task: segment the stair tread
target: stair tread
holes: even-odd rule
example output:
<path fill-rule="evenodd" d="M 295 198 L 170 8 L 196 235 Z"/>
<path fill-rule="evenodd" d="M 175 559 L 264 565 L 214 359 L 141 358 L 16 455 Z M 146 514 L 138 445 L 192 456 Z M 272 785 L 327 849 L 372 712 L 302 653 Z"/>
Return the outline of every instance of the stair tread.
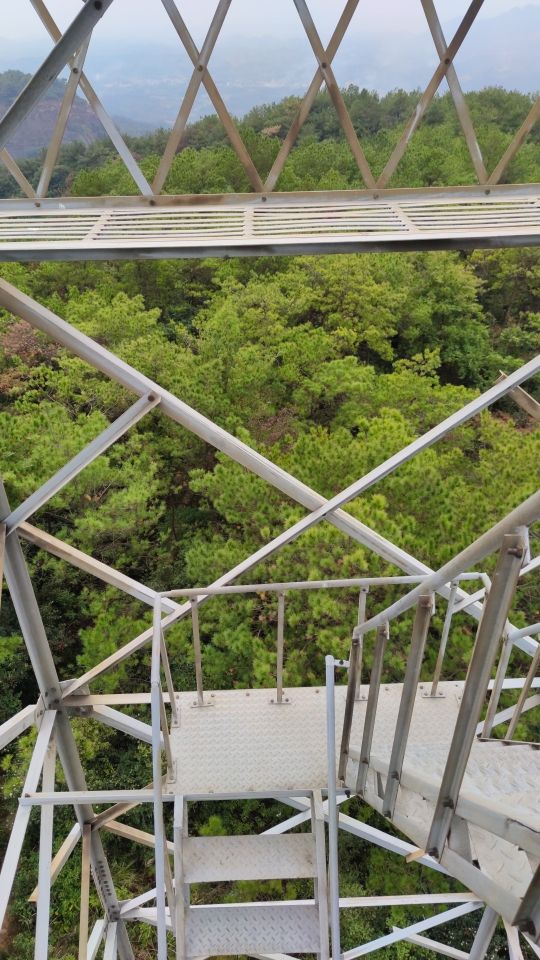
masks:
<path fill-rule="evenodd" d="M 187 953 L 190 957 L 202 955 L 234 955 L 238 954 L 303 952 L 316 953 L 320 951 L 320 937 L 318 907 L 314 901 L 280 901 L 237 905 L 229 904 L 190 907 L 187 911 L 186 938 Z"/>
<path fill-rule="evenodd" d="M 184 878 L 186 883 L 217 882 L 229 880 L 252 880 L 300 878 L 314 878 L 317 872 L 314 836 L 306 833 L 283 836 L 277 835 L 218 836 L 212 837 L 189 837 L 184 840 L 183 849 Z"/>

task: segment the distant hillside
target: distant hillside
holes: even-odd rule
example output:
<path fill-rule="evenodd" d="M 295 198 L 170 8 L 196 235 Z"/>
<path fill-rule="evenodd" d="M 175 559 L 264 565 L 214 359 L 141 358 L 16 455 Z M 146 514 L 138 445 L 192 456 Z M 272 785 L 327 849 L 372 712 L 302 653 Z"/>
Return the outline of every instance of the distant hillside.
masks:
<path fill-rule="evenodd" d="M 29 157 L 38 153 L 47 146 L 54 129 L 65 88 L 65 81 L 57 80 L 17 131 L 8 148 L 15 157 Z M 103 128 L 85 99 L 77 95 L 72 108 L 64 137 L 64 143 L 80 142 L 87 145 L 104 136 Z M 8 70 L 0 74 L 0 118 L 4 114 L 28 81 L 31 75 L 17 70 Z M 151 125 L 115 118 L 123 132 L 135 135 L 146 132 L 151 129 Z"/>

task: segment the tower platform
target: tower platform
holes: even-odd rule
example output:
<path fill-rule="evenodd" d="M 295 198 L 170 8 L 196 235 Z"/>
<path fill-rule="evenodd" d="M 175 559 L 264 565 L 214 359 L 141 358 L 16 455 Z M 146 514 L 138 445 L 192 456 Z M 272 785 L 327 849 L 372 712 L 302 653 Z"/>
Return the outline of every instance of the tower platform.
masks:
<path fill-rule="evenodd" d="M 81 260 L 250 256 L 403 250 L 469 249 L 488 247 L 539 245 L 540 241 L 540 195 L 537 185 L 504 187 L 415 190 L 354 191 L 194 196 L 74 198 L 0 202 L 0 260 Z"/>

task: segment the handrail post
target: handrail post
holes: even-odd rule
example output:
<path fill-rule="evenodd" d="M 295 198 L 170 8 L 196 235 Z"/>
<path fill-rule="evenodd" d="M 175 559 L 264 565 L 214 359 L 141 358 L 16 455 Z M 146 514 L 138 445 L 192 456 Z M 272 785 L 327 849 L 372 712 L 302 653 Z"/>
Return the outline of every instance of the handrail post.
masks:
<path fill-rule="evenodd" d="M 277 660 L 276 675 L 277 697 L 277 703 L 282 705 L 283 699 L 283 671 L 284 649 L 284 627 L 285 605 L 285 593 L 281 591 L 278 595 L 277 637 Z"/>
<path fill-rule="evenodd" d="M 198 611 L 198 596 L 190 600 L 192 621 L 193 641 L 195 664 L 197 695 L 197 706 L 204 706 L 203 676 L 202 673 L 202 658 L 200 638 L 199 620 Z"/>
<path fill-rule="evenodd" d="M 366 621 L 366 614 L 367 596 L 369 592 L 369 585 L 365 585 L 360 588 L 358 604 L 358 608 L 357 625 L 359 626 Z M 359 701 L 361 698 L 361 685 L 362 665 L 363 643 L 363 636 L 359 636 L 359 641 L 358 658 L 356 674 L 355 700 Z M 352 658 L 352 645 L 350 658 Z"/>
<path fill-rule="evenodd" d="M 458 714 L 427 842 L 427 850 L 431 856 L 440 859 L 447 839 L 470 753 L 475 736 L 476 727 L 486 694 L 492 667 L 514 595 L 523 558 L 525 545 L 522 537 L 515 533 L 503 535 L 498 562 L 475 641 L 468 677 L 466 681 Z"/>
<path fill-rule="evenodd" d="M 349 662 L 348 681 L 340 750 L 338 774 L 338 780 L 344 781 L 345 777 L 351 733 L 358 674 L 361 646 L 361 638 L 353 637 L 351 647 Z"/>
<path fill-rule="evenodd" d="M 330 654 L 325 657 L 326 671 L 326 715 L 327 737 L 328 791 L 328 830 L 329 870 L 330 920 L 332 946 L 332 960 L 341 960 L 340 930 L 339 899 L 338 833 L 338 816 L 336 792 L 336 756 L 335 733 L 335 660 Z"/>
<path fill-rule="evenodd" d="M 437 694 L 437 689 L 440 678 L 452 619 L 457 591 L 459 586 L 459 579 L 451 581 L 451 585 L 445 619 L 442 630 L 439 649 L 432 684 L 430 696 L 434 698 Z"/>
<path fill-rule="evenodd" d="M 368 699 L 366 710 L 355 792 L 361 795 L 364 791 L 367 777 L 378 701 L 384 660 L 384 655 L 389 635 L 389 623 L 386 621 L 378 627 L 375 642 L 375 647 L 371 672 Z"/>

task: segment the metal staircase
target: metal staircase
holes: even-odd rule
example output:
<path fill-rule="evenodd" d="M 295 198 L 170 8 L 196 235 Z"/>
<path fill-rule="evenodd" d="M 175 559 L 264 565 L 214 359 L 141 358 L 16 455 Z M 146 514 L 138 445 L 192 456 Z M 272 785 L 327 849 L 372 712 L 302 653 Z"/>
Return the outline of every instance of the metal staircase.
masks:
<path fill-rule="evenodd" d="M 175 800 L 174 840 L 175 898 L 169 909 L 169 916 L 176 916 L 176 959 L 205 955 L 249 955 L 292 952 L 315 953 L 323 960 L 329 957 L 324 816 L 320 791 L 315 791 L 310 795 L 311 819 L 311 832 L 287 835 L 270 835 L 189 837 L 187 803 L 180 795 Z M 293 900 L 246 903 L 216 903 L 197 905 L 190 902 L 190 888 L 192 884 L 213 884 L 246 880 L 271 880 L 304 879 L 313 882 L 313 899 L 298 901 Z"/>
<path fill-rule="evenodd" d="M 38 886 L 30 898 L 37 904 L 36 960 L 47 960 L 51 887 L 69 857 L 81 846 L 79 960 L 96 960 L 102 945 L 105 960 L 133 960 L 129 924 L 140 921 L 157 927 L 157 960 L 170 960 L 174 941 L 177 960 L 216 955 L 286 956 L 311 953 L 327 958 L 351 960 L 402 940 L 448 954 L 446 945 L 423 936 L 427 930 L 485 907 L 469 956 L 481 960 L 501 916 L 514 954 L 518 937 L 537 950 L 540 939 L 539 811 L 540 750 L 515 738 L 520 717 L 538 707 L 539 622 L 517 629 L 508 618 L 517 583 L 540 571 L 540 557 L 531 557 L 528 528 L 540 519 L 540 492 L 536 492 L 436 572 L 341 509 L 402 464 L 507 394 L 532 417 L 540 420 L 540 407 L 519 385 L 540 372 L 537 356 L 332 498 L 325 499 L 6 282 L 0 280 L 0 303 L 136 393 L 139 399 L 117 420 L 13 511 L 0 485 L 0 559 L 40 689 L 40 699 L 0 727 L 0 749 L 34 724 L 39 731 L 0 876 L 0 918 L 4 918 L 32 807 L 40 808 L 42 821 Z M 186 426 L 308 508 L 309 513 L 209 585 L 158 592 L 29 523 L 32 514 L 152 409 Z M 154 616 L 145 630 L 78 678 L 59 679 L 21 548 L 22 539 L 146 604 Z M 272 689 L 207 691 L 204 686 L 204 650 L 211 641 L 202 635 L 199 614 L 207 601 L 226 603 L 230 594 L 263 594 L 277 605 L 276 686 Z M 327 656 L 326 680 L 307 688 L 286 688 L 286 604 L 289 593 L 313 590 L 352 590 L 360 597 L 348 660 Z M 405 572 L 396 575 L 315 581 L 239 584 L 238 579 L 319 522 L 330 522 Z M 383 847 L 392 854 L 452 876 L 468 888 L 462 893 L 341 897 L 337 838 L 339 829 Z M 152 746 L 153 782 L 138 789 L 88 790 L 71 728 L 71 717 L 81 715 Z M 188 804 L 274 797 L 295 812 L 262 836 L 200 837 L 188 835 Z M 340 946 L 342 911 L 394 904 L 448 904 L 448 909 L 366 943 Z M 155 850 L 155 887 L 120 902 L 101 838 L 109 832 Z M 310 900 L 220 903 L 219 884 L 288 878 L 314 884 Z M 150 689 L 97 695 L 93 686 L 104 673 L 150 647 Z M 464 614 L 478 625 L 467 678 L 444 679 L 445 659 L 456 613 Z M 174 680 L 178 664 L 169 660 L 167 634 L 174 623 L 191 618 L 196 691 L 180 691 Z M 385 657 L 391 649 L 393 620 L 416 609 L 403 683 L 385 683 Z M 339 811 L 349 794 L 358 794 L 410 842 Z M 53 857 L 53 813 L 57 806 L 73 806 L 75 822 Z M 137 804 L 153 805 L 154 833 L 145 833 L 124 819 Z M 370 589 L 402 592 L 393 603 L 369 617 Z M 526 677 L 508 676 L 514 648 L 531 658 Z M 104 914 L 90 929 L 90 877 L 94 877 Z M 437 642 L 435 675 L 427 683 L 420 680 L 425 651 Z M 430 618 L 441 598 L 447 606 L 442 631 L 434 638 Z M 501 710 L 498 703 L 505 689 L 519 689 L 516 704 Z M 69 788 L 56 789 L 55 748 Z M 149 722 L 134 718 L 121 707 L 149 709 Z M 369 678 L 363 670 L 364 646 L 373 643 Z M 500 557 L 491 579 L 482 567 L 491 554 Z M 347 683 L 335 686 L 335 674 L 347 670 Z M 310 821 L 311 833 L 287 834 Z M 197 900 L 193 886 L 210 884 Z M 173 830 L 164 809 L 174 807 Z M 493 737 L 505 722 L 504 740 Z"/>

